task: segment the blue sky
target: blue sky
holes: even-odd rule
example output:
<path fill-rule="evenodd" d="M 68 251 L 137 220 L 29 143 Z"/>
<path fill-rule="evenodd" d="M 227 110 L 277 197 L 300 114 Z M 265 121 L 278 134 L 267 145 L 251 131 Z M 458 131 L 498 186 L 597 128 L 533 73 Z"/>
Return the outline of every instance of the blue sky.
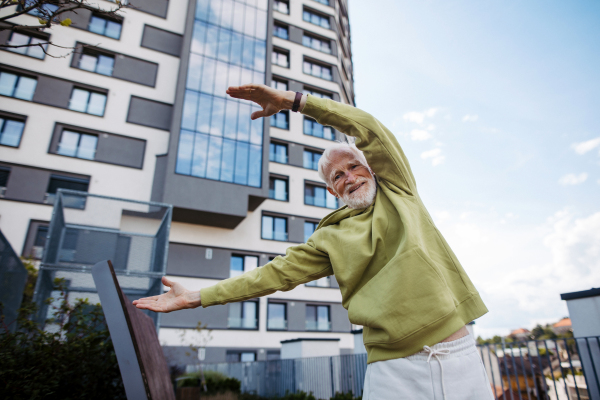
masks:
<path fill-rule="evenodd" d="M 517 327 L 531 328 L 537 323 L 553 322 L 569 314 L 560 293 L 600 287 L 600 1 L 529 1 L 423 0 L 367 1 L 349 0 L 349 6 L 357 106 L 375 115 L 396 134 L 410 161 L 422 197 L 437 224 L 480 291 L 491 312 L 477 321 L 476 333 L 485 336 L 504 334 Z"/>

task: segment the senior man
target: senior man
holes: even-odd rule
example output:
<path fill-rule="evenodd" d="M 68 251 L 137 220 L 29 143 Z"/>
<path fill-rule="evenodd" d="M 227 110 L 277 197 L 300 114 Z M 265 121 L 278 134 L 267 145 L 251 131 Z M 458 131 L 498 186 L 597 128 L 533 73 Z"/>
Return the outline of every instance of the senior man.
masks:
<path fill-rule="evenodd" d="M 241 301 L 281 291 L 288 291 L 301 284 L 334 274 L 339 284 L 344 305 L 352 323 L 363 326 L 363 339 L 368 355 L 363 400 L 412 399 L 477 400 L 494 398 L 474 341 L 464 325 L 488 312 L 485 305 L 454 254 L 436 227 L 421 200 L 408 162 L 395 136 L 370 114 L 353 107 L 330 100 L 274 89 L 267 86 L 250 84 L 226 90 L 231 97 L 254 101 L 264 109 L 252 114 L 251 119 L 270 116 L 282 110 L 299 111 L 356 139 L 355 144 L 339 143 L 325 150 L 319 162 L 318 175 L 326 182 L 328 191 L 346 204 L 323 219 L 306 243 L 288 248 L 286 255 L 277 257 L 266 265 L 197 292 L 189 291 L 163 277 L 163 283 L 172 289 L 165 294 L 133 301 L 137 307 L 162 312 Z"/>

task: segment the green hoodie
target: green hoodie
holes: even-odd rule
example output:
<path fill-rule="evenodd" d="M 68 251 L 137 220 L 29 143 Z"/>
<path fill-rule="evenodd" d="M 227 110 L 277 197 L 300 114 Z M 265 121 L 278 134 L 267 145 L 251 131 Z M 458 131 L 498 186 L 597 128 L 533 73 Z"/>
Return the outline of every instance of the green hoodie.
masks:
<path fill-rule="evenodd" d="M 306 243 L 288 248 L 285 256 L 280 256 L 263 266 L 236 277 L 224 280 L 213 286 L 200 291 L 202 307 L 245 300 L 281 291 L 288 291 L 300 284 L 334 274 L 340 286 L 343 307 L 347 308 L 350 322 L 363 326 L 363 339 L 368 355 L 368 363 L 408 356 L 422 350 L 424 345 L 432 346 L 449 336 L 471 321 L 485 314 L 487 310 L 478 293 L 454 254 L 434 224 L 418 194 L 414 178 L 407 160 L 394 135 L 370 114 L 353 107 L 330 100 L 309 96 L 302 113 L 355 138 L 357 147 L 362 150 L 377 179 L 378 187 L 374 203 L 365 209 L 350 209 L 344 206 L 325 217 Z"/>

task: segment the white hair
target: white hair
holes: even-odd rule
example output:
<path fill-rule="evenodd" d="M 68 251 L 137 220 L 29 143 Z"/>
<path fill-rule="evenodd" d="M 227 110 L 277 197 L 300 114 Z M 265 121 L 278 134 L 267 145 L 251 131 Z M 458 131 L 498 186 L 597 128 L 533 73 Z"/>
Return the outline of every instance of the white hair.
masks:
<path fill-rule="evenodd" d="M 340 142 L 336 142 L 335 144 L 327 148 L 323 153 L 318 163 L 318 173 L 320 178 L 330 187 L 329 177 L 325 175 L 325 172 L 329 170 L 329 169 L 332 164 L 332 153 L 339 152 L 343 152 L 351 154 L 356 157 L 358 161 L 366 167 L 370 169 L 366 159 L 362 151 L 358 149 L 354 143 Z"/>

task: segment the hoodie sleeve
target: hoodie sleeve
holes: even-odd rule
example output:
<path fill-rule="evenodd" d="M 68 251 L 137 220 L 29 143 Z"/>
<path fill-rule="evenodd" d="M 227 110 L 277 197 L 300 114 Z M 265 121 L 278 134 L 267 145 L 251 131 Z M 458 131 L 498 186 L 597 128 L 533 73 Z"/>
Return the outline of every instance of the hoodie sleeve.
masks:
<path fill-rule="evenodd" d="M 289 291 L 299 285 L 333 274 L 333 271 L 328 254 L 322 250 L 317 249 L 314 241 L 310 238 L 307 243 L 288 248 L 285 256 L 279 256 L 265 265 L 236 277 L 227 279 L 200 291 L 202 307 L 241 301 L 267 295 L 279 291 Z"/>
<path fill-rule="evenodd" d="M 393 184 L 409 194 L 416 194 L 416 184 L 408 161 L 400 145 L 394 135 L 379 121 L 368 113 L 357 108 L 327 99 L 323 99 L 308 95 L 307 101 L 301 113 L 313 118 L 323 125 L 331 126 L 345 134 L 356 138 L 356 145 L 364 154 L 369 165 L 377 176 Z"/>

